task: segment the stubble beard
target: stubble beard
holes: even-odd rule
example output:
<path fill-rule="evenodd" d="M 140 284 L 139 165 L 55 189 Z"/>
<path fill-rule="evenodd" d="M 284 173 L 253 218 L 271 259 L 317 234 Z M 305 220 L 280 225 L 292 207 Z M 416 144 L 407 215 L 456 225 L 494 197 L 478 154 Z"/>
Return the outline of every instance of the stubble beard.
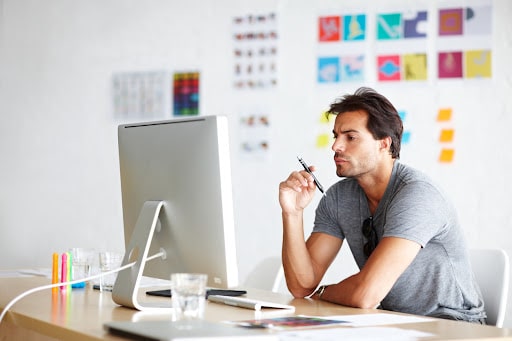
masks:
<path fill-rule="evenodd" d="M 336 168 L 336 173 L 338 177 L 343 178 L 356 178 L 356 179 L 365 174 L 369 172 L 371 168 L 370 165 L 372 163 L 367 160 L 364 160 L 366 161 L 362 163 L 358 163 L 354 165 L 352 162 L 348 162 L 344 165 L 346 166 L 337 165 Z M 351 166 L 348 169 L 347 166 Z"/>

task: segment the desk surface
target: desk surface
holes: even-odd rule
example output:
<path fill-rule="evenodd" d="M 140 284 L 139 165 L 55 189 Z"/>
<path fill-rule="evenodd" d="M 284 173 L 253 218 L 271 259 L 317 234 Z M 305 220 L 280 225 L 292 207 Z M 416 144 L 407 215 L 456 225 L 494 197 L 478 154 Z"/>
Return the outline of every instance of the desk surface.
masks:
<path fill-rule="evenodd" d="M 0 325 L 0 339 L 12 337 L 14 331 L 28 330 L 53 339 L 91 340 L 125 340 L 104 332 L 103 323 L 111 321 L 122 321 L 154 319 L 169 319 L 169 314 L 149 314 L 118 306 L 112 300 L 110 294 L 87 288 L 83 289 L 75 289 L 67 295 L 60 293 L 54 294 L 48 289 L 34 293 L 22 299 L 13 306 Z M 297 310 L 293 313 L 282 311 L 260 314 L 251 310 L 207 302 L 205 318 L 210 321 L 245 320 L 266 317 L 286 316 L 287 314 L 322 316 L 367 314 L 383 313 L 379 310 L 350 308 L 319 301 L 306 299 L 294 299 L 289 296 L 265 291 L 248 289 L 248 297 L 294 305 Z M 486 340 L 501 338 L 512 339 L 512 330 L 439 319 L 434 319 L 428 322 L 402 324 L 395 327 L 432 333 L 436 336 L 427 340 L 439 340 L 456 339 L 463 340 L 475 339 Z M 5 307 L 13 298 L 29 289 L 49 283 L 49 279 L 35 277 L 31 278 L 0 278 L 0 308 Z M 165 300 L 165 298 L 146 296 L 141 288 L 140 298 L 149 301 Z"/>

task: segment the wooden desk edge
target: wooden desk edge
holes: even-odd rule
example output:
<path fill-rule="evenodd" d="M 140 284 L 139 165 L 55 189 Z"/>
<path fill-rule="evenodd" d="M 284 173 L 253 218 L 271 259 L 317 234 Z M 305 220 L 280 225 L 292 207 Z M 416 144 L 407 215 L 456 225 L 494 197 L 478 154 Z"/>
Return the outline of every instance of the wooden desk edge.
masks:
<path fill-rule="evenodd" d="M 130 320 L 138 315 L 143 316 L 140 312 L 131 309 L 118 306 L 111 301 L 110 293 L 100 293 L 87 287 L 76 293 L 77 304 L 85 302 L 84 308 L 79 311 L 87 313 L 98 311 L 98 319 L 93 327 L 80 325 L 76 320 L 78 316 L 73 316 L 74 319 L 68 328 L 64 325 L 51 321 L 51 318 L 44 319 L 44 312 L 33 310 L 29 302 L 22 304 L 24 300 L 29 300 L 31 296 L 25 297 L 9 311 L 0 326 L 0 340 L 5 332 L 16 328 L 29 330 L 41 335 L 48 336 L 47 340 L 58 339 L 71 339 L 75 341 L 106 340 L 126 340 L 110 334 L 103 329 L 103 323 L 114 320 Z M 462 322 L 435 319 L 434 322 L 427 322 L 387 325 L 407 329 L 412 329 L 429 332 L 436 335 L 433 339 L 438 340 L 447 339 L 468 340 L 512 340 L 512 331 L 508 329 L 468 324 L 462 326 Z M 257 289 L 247 289 L 249 297 L 281 303 L 294 305 L 297 309 L 291 315 L 330 316 L 375 313 L 394 313 L 385 311 L 370 309 L 366 310 L 340 306 L 334 304 L 306 299 L 294 299 L 290 296 Z M 48 279 L 40 278 L 20 278 L 10 279 L 0 278 L 0 289 L 7 286 L 9 290 L 0 290 L 0 305 L 2 309 L 8 302 L 19 294 L 31 288 L 48 283 Z M 211 321 L 252 319 L 256 316 L 254 311 L 241 308 L 237 308 L 208 301 L 206 315 L 206 319 Z M 34 293 L 39 303 L 47 304 L 50 295 L 44 292 Z M 290 315 L 290 312 L 278 311 L 267 314 L 263 313 L 262 317 L 269 317 Z M 139 295 L 153 301 L 163 299 L 156 297 L 147 297 L 144 292 L 153 288 L 142 288 Z M 102 297 L 108 300 L 100 307 L 96 301 Z"/>

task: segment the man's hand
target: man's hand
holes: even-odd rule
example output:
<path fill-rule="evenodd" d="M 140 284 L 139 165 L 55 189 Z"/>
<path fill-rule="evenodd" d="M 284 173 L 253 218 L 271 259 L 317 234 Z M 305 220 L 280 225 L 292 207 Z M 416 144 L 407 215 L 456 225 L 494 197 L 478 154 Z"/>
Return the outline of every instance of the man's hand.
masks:
<path fill-rule="evenodd" d="M 314 195 L 316 186 L 313 177 L 305 171 L 295 171 L 290 174 L 288 178 L 279 184 L 279 201 L 284 215 L 285 214 L 301 214 L 304 209 L 311 201 Z M 309 168 L 313 171 L 314 167 Z"/>

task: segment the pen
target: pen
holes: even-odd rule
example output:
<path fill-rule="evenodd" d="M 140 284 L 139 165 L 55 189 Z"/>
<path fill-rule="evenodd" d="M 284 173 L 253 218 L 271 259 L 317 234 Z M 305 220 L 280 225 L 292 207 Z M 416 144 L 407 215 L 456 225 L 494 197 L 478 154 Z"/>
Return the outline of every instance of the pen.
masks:
<path fill-rule="evenodd" d="M 306 171 L 307 172 L 311 175 L 312 175 L 314 182 L 321 193 L 325 196 L 324 188 L 323 187 L 320 183 L 316 177 L 310 169 L 308 165 L 305 163 L 303 159 L 298 156 L 297 157 L 297 158 L 300 163 Z"/>

